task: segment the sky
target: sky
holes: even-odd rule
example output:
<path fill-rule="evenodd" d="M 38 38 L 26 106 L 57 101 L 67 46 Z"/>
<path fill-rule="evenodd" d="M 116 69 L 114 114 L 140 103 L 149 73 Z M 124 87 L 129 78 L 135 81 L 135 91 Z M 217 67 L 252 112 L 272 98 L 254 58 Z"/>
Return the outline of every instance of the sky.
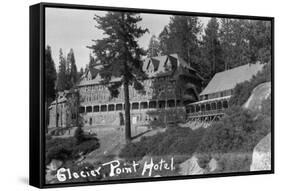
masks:
<path fill-rule="evenodd" d="M 59 49 L 61 48 L 65 57 L 71 48 L 75 51 L 74 52 L 77 68 L 80 70 L 81 67 L 85 68 L 85 67 L 89 62 L 89 56 L 92 51 L 86 47 L 93 44 L 92 40 L 100 39 L 103 38 L 103 31 L 96 28 L 96 24 L 97 24 L 93 18 L 96 15 L 102 16 L 106 14 L 106 11 L 84 10 L 75 9 L 57 8 L 46 8 L 46 37 L 46 45 L 50 45 L 52 50 L 52 56 L 56 65 L 56 68 L 58 68 L 59 58 Z M 140 46 L 147 49 L 151 36 L 154 35 L 158 36 L 163 29 L 169 22 L 171 15 L 155 14 L 141 14 L 142 20 L 138 24 L 144 28 L 148 28 L 150 33 L 145 33 L 138 41 Z M 205 25 L 210 18 L 200 18 L 202 24 Z"/>

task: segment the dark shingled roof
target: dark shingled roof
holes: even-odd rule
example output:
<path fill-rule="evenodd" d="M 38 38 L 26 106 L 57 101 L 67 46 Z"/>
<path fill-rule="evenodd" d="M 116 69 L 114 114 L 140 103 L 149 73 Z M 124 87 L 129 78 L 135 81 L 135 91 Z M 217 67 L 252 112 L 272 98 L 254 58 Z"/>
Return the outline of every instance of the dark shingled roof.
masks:
<path fill-rule="evenodd" d="M 255 63 L 257 64 L 248 64 L 237 67 L 232 69 L 217 73 L 215 75 L 204 90 L 200 93 L 200 96 L 219 92 L 233 89 L 236 85 L 236 84 L 244 82 L 249 80 L 262 69 L 264 65 L 259 62 Z"/>
<path fill-rule="evenodd" d="M 194 77 L 200 79 L 198 80 L 203 80 L 203 78 L 198 74 L 196 70 L 192 68 L 192 67 L 176 54 L 169 54 L 171 55 L 155 56 L 157 57 L 146 58 L 143 63 L 142 67 L 143 71 L 147 74 L 148 77 L 156 77 L 172 75 L 182 75 L 186 74 Z M 102 80 L 101 77 L 98 72 L 99 68 L 103 66 L 102 65 L 98 65 L 94 71 L 90 71 L 91 77 L 91 79 L 87 80 L 85 80 L 89 74 L 89 70 L 81 77 L 81 81 L 78 84 L 78 86 L 82 86 L 95 84 L 99 84 Z M 112 82 L 120 81 L 121 79 L 120 77 L 119 77 L 112 78 Z M 149 71 L 149 67 L 153 66 L 153 72 Z M 167 67 L 168 63 L 171 64 L 171 68 Z"/>

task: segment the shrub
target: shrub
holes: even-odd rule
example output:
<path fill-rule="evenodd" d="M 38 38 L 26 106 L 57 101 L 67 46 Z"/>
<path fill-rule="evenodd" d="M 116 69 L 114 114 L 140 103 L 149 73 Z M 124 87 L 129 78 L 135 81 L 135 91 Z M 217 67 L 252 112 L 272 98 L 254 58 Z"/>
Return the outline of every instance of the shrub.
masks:
<path fill-rule="evenodd" d="M 83 135 L 83 131 L 78 130 L 79 128 L 77 130 L 74 137 L 66 138 L 60 138 L 50 139 L 46 140 L 46 164 L 50 163 L 52 159 L 56 159 L 64 161 L 69 160 L 75 159 L 79 157 L 79 153 L 87 154 L 88 153 L 92 151 L 97 149 L 100 146 L 99 141 L 96 137 L 97 136 L 86 137 Z"/>
<path fill-rule="evenodd" d="M 212 124 L 207 130 L 198 147 L 196 151 L 200 157 L 199 158 L 199 162 L 203 167 L 206 163 L 211 157 L 218 156 L 228 153 L 251 153 L 256 144 L 265 136 L 270 132 L 271 123 L 271 119 L 269 116 L 261 115 L 257 115 L 256 113 L 249 110 L 246 110 L 238 106 L 230 108 L 226 113 L 225 117 L 220 121 Z M 230 166 L 236 164 L 234 161 L 228 163 Z M 248 160 L 248 158 L 244 158 L 243 160 Z M 226 159 L 222 164 L 227 162 Z M 245 162 L 242 163 L 245 164 Z"/>
<path fill-rule="evenodd" d="M 84 133 L 81 127 L 77 127 L 77 129 L 75 131 L 74 136 L 77 140 L 79 144 L 80 143 L 83 142 L 84 138 Z"/>
<path fill-rule="evenodd" d="M 78 157 L 80 153 L 85 154 L 86 154 L 92 151 L 98 149 L 100 145 L 98 140 L 96 139 L 91 139 L 86 141 L 85 141 L 75 146 L 72 150 L 72 157 L 74 158 Z"/>
<path fill-rule="evenodd" d="M 252 77 L 250 81 L 247 81 L 237 84 L 234 89 L 234 93 L 230 100 L 229 104 L 233 106 L 235 105 L 240 106 L 242 106 L 247 100 L 250 96 L 253 89 L 259 84 L 271 81 L 271 64 L 265 64 L 262 70 Z"/>
<path fill-rule="evenodd" d="M 226 153 L 221 155 L 218 159 L 218 169 L 215 170 L 215 172 L 242 172 L 249 171 L 252 159 L 252 153 L 250 152 L 246 152 L 248 153 Z"/>
<path fill-rule="evenodd" d="M 156 134 L 156 135 L 148 137 L 142 137 L 140 141 L 135 143 L 130 143 L 125 146 L 121 151 L 119 155 L 121 158 L 125 158 L 128 160 L 137 160 L 141 159 L 144 155 L 160 156 L 165 155 L 183 155 L 190 156 L 196 149 L 200 141 L 204 134 L 205 130 L 203 128 L 193 131 L 189 128 L 173 127 L 169 127 L 165 132 Z"/>
<path fill-rule="evenodd" d="M 61 138 L 55 138 L 57 139 L 52 139 L 47 141 L 46 144 L 46 164 L 48 164 L 50 163 L 52 159 L 56 159 L 64 161 L 71 157 L 72 155 L 72 148 L 76 145 L 77 141 L 75 138 L 69 138 L 65 139 Z"/>

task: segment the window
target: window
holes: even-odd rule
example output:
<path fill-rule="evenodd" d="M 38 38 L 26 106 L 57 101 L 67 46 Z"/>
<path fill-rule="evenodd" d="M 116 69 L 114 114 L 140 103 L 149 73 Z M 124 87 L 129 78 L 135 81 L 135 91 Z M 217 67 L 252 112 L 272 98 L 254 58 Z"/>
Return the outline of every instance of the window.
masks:
<path fill-rule="evenodd" d="M 99 112 L 100 110 L 99 106 L 94 106 L 93 109 L 94 112 Z"/>
<path fill-rule="evenodd" d="M 101 105 L 101 112 L 106 112 L 107 110 L 107 105 Z"/>
<path fill-rule="evenodd" d="M 166 106 L 165 101 L 159 101 L 158 104 L 159 108 L 165 108 Z"/>
<path fill-rule="evenodd" d="M 228 108 L 228 102 L 227 101 L 223 101 L 223 108 Z"/>
<path fill-rule="evenodd" d="M 200 110 L 200 106 L 198 105 L 196 105 L 196 112 L 199 112 Z"/>
<path fill-rule="evenodd" d="M 76 119 L 76 114 L 74 113 L 72 113 L 71 117 L 72 119 Z"/>
<path fill-rule="evenodd" d="M 141 102 L 140 107 L 142 109 L 146 109 L 148 107 L 148 103 L 146 102 Z"/>
<path fill-rule="evenodd" d="M 80 107 L 79 110 L 80 113 L 84 113 L 85 111 L 85 107 Z"/>
<path fill-rule="evenodd" d="M 175 100 L 168 100 L 167 104 L 169 108 L 170 107 L 175 107 Z"/>
<path fill-rule="evenodd" d="M 137 102 L 133 103 L 132 104 L 132 109 L 134 110 L 135 109 L 139 109 L 139 103 Z"/>
<path fill-rule="evenodd" d="M 116 107 L 117 112 L 118 111 L 122 110 L 122 104 L 117 104 Z"/>
<path fill-rule="evenodd" d="M 205 110 L 205 105 L 203 103 L 201 106 L 201 111 L 204 112 Z"/>
<path fill-rule="evenodd" d="M 211 110 L 216 110 L 216 103 L 214 102 L 212 103 L 211 104 Z"/>
<path fill-rule="evenodd" d="M 220 109 L 218 110 L 222 109 L 222 104 L 223 103 L 219 102 L 217 104 L 217 109 Z"/>
<path fill-rule="evenodd" d="M 156 101 L 150 101 L 149 104 L 149 108 L 156 108 Z"/>
<path fill-rule="evenodd" d="M 194 113 L 195 109 L 194 110 L 194 106 L 190 106 L 190 109 L 191 113 Z"/>
<path fill-rule="evenodd" d="M 92 112 L 92 106 L 87 106 L 86 108 L 86 112 Z"/>
<path fill-rule="evenodd" d="M 208 95 L 205 95 L 204 98 L 204 100 L 207 100 L 208 99 Z"/>
<path fill-rule="evenodd" d="M 210 104 L 206 104 L 206 110 L 209 111 L 211 109 Z"/>
<path fill-rule="evenodd" d="M 177 100 L 176 103 L 177 106 L 182 106 L 182 102 L 179 100 Z"/>
<path fill-rule="evenodd" d="M 115 109 L 115 105 L 114 104 L 110 104 L 109 106 L 108 104 L 108 111 L 114 111 Z"/>

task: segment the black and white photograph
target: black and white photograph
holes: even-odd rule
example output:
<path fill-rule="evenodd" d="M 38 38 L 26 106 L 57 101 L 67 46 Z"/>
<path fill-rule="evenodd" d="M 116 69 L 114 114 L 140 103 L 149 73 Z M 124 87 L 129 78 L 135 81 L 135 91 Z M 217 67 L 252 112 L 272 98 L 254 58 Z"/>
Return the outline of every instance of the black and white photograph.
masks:
<path fill-rule="evenodd" d="M 272 43 L 272 18 L 196 14 L 152 11 L 104 9 L 45 6 L 44 11 L 44 56 L 43 60 L 44 80 L 44 118 L 43 141 L 44 181 L 46 185 L 58 185 L 78 183 L 91 183 L 119 181 L 161 180 L 163 178 L 184 178 L 200 176 L 225 175 L 236 173 L 272 173 L 272 165 L 273 96 L 271 87 L 273 66 Z"/>

